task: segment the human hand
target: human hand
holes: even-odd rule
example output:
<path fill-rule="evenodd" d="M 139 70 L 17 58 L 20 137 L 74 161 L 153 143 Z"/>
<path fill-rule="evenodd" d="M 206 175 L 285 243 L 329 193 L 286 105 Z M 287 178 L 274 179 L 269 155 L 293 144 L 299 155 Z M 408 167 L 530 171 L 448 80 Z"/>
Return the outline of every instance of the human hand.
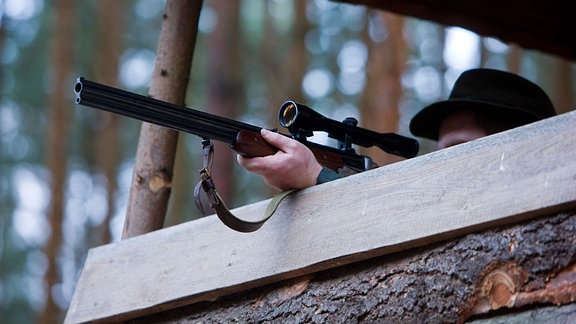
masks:
<path fill-rule="evenodd" d="M 267 185 L 281 191 L 292 189 L 303 189 L 315 185 L 318 176 L 323 167 L 317 161 L 311 150 L 303 144 L 295 140 L 278 133 L 263 129 L 261 131 L 262 137 L 270 144 L 278 148 L 278 150 L 275 154 L 262 157 L 258 157 L 248 158 L 238 155 L 237 160 L 240 165 L 248 170 L 261 176 Z"/>

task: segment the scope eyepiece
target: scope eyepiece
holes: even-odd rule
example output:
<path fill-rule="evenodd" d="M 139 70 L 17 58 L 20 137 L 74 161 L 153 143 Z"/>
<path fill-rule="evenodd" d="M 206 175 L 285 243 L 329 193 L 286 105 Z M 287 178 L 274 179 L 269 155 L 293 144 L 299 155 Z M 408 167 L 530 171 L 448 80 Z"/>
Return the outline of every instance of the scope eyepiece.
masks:
<path fill-rule="evenodd" d="M 325 117 L 306 106 L 292 101 L 286 101 L 280 108 L 278 117 L 280 125 L 288 129 L 294 138 L 301 140 L 305 139 L 307 137 L 313 136 L 313 131 L 323 130 L 319 126 L 323 124 L 322 120 L 326 118 Z"/>
<path fill-rule="evenodd" d="M 298 113 L 298 108 L 297 106 L 294 102 L 290 101 L 286 101 L 281 107 L 279 113 L 279 122 L 283 127 L 287 128 L 291 127 L 296 120 Z"/>
<path fill-rule="evenodd" d="M 327 118 L 305 105 L 297 103 L 293 101 L 286 101 L 281 107 L 279 111 L 279 124 L 286 128 L 292 133 L 308 134 L 305 136 L 312 136 L 312 131 L 326 131 L 324 126 L 328 120 Z"/>

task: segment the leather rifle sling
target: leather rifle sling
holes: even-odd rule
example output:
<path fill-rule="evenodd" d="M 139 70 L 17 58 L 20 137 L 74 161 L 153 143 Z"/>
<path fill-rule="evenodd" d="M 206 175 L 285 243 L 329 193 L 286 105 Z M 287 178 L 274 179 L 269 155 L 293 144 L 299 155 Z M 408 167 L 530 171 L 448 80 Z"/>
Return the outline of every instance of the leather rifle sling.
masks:
<path fill-rule="evenodd" d="M 237 217 L 230 211 L 217 191 L 211 176 L 211 169 L 213 162 L 214 150 L 213 145 L 208 139 L 203 139 L 203 168 L 199 171 L 201 180 L 196 186 L 194 192 L 194 196 L 195 202 L 198 208 L 204 216 L 212 214 L 215 211 L 218 217 L 225 225 L 234 230 L 241 232 L 252 232 L 258 230 L 273 214 L 282 200 L 289 194 L 297 190 L 291 190 L 285 191 L 275 196 L 268 205 L 263 217 L 257 220 L 253 221 L 244 220 Z"/>

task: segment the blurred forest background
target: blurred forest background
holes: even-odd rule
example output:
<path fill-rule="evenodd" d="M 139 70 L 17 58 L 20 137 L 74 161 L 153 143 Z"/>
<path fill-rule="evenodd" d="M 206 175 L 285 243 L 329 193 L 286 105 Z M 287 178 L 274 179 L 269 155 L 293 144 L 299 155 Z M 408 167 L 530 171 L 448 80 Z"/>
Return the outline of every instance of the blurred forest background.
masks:
<path fill-rule="evenodd" d="M 114 1 L 110 0 L 2 0 L 1 5 L 0 41 L 0 323 L 60 323 L 65 314 L 88 249 L 120 239 L 130 187 L 140 122 L 74 105 L 73 85 L 78 76 L 146 95 L 154 65 L 156 48 L 165 3 L 157 0 Z M 559 113 L 574 109 L 574 64 L 540 52 L 523 49 L 458 28 L 441 26 L 434 23 L 325 0 L 245 0 L 239 1 L 205 0 L 202 9 L 186 105 L 265 127 L 277 127 L 276 115 L 281 103 L 288 99 L 305 103 L 331 118 L 341 120 L 349 116 L 356 117 L 362 127 L 411 136 L 406 125 L 411 117 L 425 105 L 446 98 L 457 75 L 470 68 L 487 67 L 515 72 L 539 84 L 552 98 Z M 173 186 L 166 227 L 200 217 L 191 200 L 201 164 L 201 139 L 192 135 L 180 134 Z M 268 198 L 274 193 L 266 188 L 260 178 L 238 167 L 233 153 L 225 147 L 218 160 L 215 178 L 224 183 L 218 186 L 230 206 L 236 207 Z M 395 157 L 373 150 L 361 150 L 381 165 L 398 161 Z M 421 155 L 434 150 L 435 143 L 422 141 Z M 319 133 L 312 141 L 333 144 Z"/>

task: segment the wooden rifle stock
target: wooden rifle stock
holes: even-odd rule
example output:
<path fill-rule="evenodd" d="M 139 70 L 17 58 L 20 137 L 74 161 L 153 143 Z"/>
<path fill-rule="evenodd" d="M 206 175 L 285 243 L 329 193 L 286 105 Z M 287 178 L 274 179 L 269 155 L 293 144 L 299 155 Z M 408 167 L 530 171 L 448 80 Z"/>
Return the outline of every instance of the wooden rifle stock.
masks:
<path fill-rule="evenodd" d="M 275 154 L 278 150 L 277 148 L 271 145 L 263 139 L 259 132 L 245 131 L 240 131 L 237 135 L 234 143 L 229 146 L 240 155 L 246 157 L 260 157 Z"/>
<path fill-rule="evenodd" d="M 256 157 L 276 154 L 277 148 L 272 146 L 265 141 L 262 136 L 258 133 L 247 131 L 240 131 L 237 136 L 235 143 L 230 147 L 243 157 Z M 307 142 L 305 143 L 315 156 L 315 157 L 320 164 L 337 172 L 346 166 L 344 158 L 339 150 L 335 151 L 311 142 Z M 361 166 L 357 163 L 362 161 L 355 161 L 351 158 L 349 162 L 349 167 L 356 166 Z"/>

